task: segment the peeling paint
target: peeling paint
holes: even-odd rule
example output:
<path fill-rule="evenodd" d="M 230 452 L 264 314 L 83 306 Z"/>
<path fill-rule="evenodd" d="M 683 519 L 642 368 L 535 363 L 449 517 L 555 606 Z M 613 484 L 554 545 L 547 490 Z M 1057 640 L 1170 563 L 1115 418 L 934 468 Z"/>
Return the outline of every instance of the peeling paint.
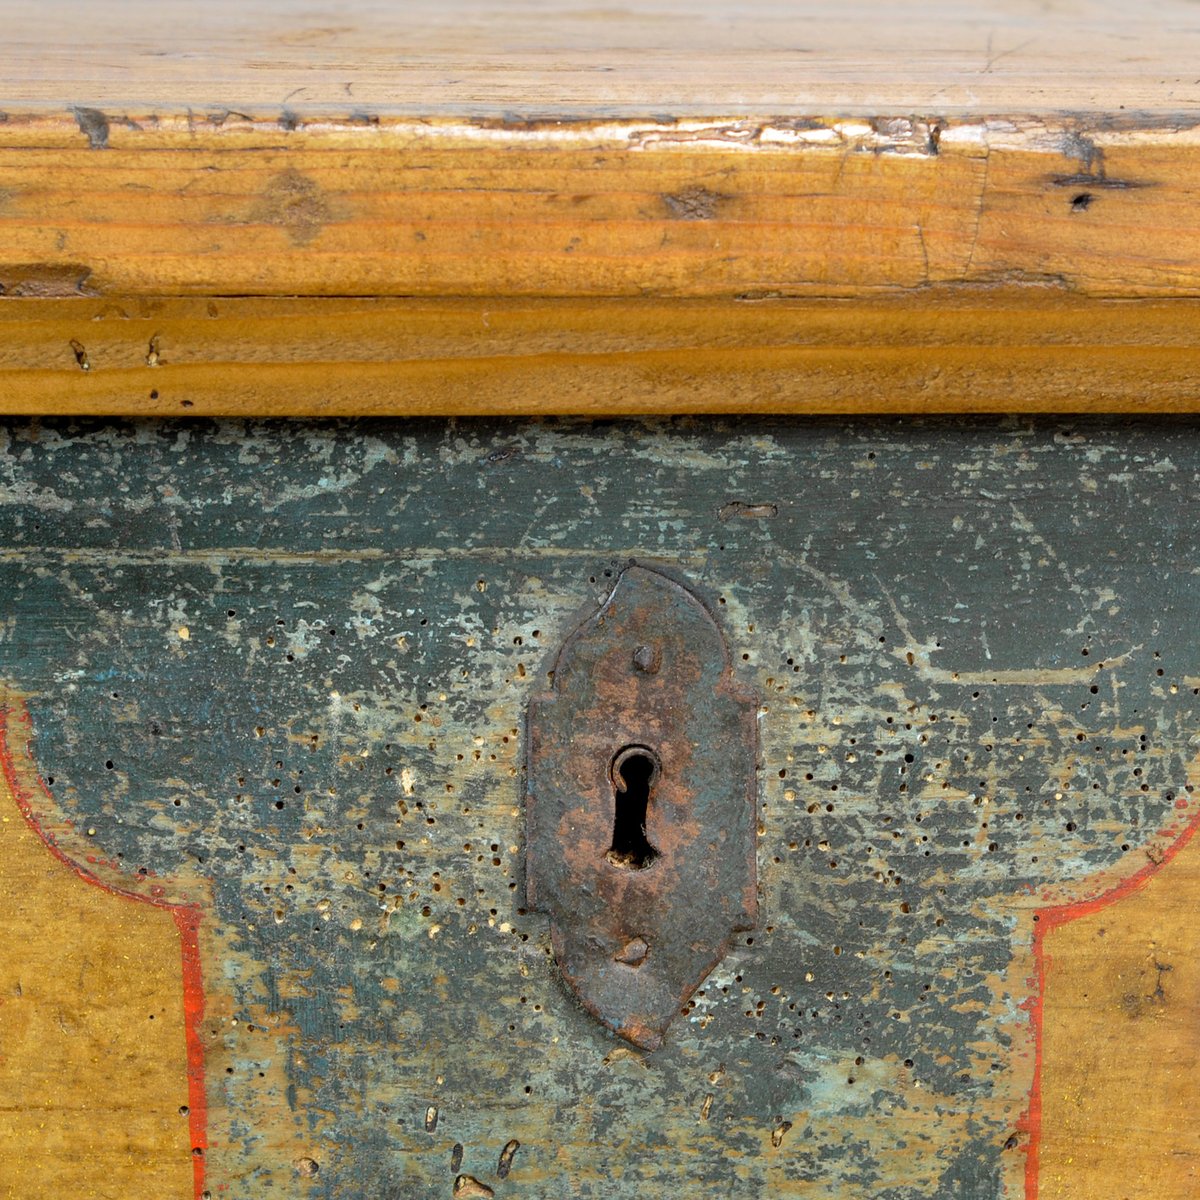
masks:
<path fill-rule="evenodd" d="M 206 951 L 209 1187 L 329 1197 L 473 1194 L 628 1198 L 688 1188 L 714 1194 L 943 1200 L 1021 1195 L 1031 1070 L 1032 914 L 1049 888 L 1059 903 L 1139 866 L 1191 783 L 1200 656 L 1192 563 L 1200 561 L 1200 430 L 1193 422 L 941 420 L 360 423 L 351 424 L 7 422 L 0 442 L 0 565 L 6 593 L 0 675 L 30 697 L 39 758 L 69 852 L 212 887 Z M 552 652 L 637 554 L 674 564 L 714 598 L 739 682 L 761 697 L 758 858 L 762 927 L 740 936 L 651 1055 L 623 1049 L 578 1006 L 553 971 L 546 917 L 523 911 L 522 715 L 530 696 L 547 688 Z M 721 520 L 726 504 L 770 502 L 774 518 Z"/>

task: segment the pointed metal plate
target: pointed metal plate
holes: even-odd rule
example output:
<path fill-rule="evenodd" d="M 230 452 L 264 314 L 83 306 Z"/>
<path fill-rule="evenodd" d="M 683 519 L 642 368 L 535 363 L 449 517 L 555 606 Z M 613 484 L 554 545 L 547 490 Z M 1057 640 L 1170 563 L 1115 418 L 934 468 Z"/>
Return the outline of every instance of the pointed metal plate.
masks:
<path fill-rule="evenodd" d="M 587 1010 L 625 1039 L 647 1049 L 658 1047 L 669 1023 L 728 950 L 735 932 L 754 928 L 756 920 L 756 703 L 735 684 L 724 639 L 710 611 L 686 585 L 655 569 L 633 564 L 623 570 L 605 604 L 567 639 L 554 666 L 553 692 L 530 701 L 527 731 L 527 905 L 550 916 L 553 951 L 560 971 Z"/>

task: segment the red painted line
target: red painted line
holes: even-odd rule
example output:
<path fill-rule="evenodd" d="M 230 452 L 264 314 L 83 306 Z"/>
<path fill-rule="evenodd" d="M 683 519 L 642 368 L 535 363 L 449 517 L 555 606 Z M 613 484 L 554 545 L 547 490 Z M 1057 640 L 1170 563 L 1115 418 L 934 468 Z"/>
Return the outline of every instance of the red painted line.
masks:
<path fill-rule="evenodd" d="M 1043 1041 L 1043 1011 L 1045 984 L 1045 971 L 1043 937 L 1044 933 L 1040 912 L 1034 915 L 1033 953 L 1035 966 L 1036 990 L 1027 1005 L 1034 1037 L 1034 1073 L 1027 1114 L 1023 1123 L 1029 1134 L 1025 1175 L 1025 1200 L 1038 1200 L 1042 1108 L 1041 1085 Z"/>
<path fill-rule="evenodd" d="M 1035 969 L 1035 991 L 1027 1003 L 1034 1039 L 1034 1075 L 1026 1118 L 1023 1123 L 1029 1134 L 1025 1176 L 1025 1200 L 1038 1200 L 1042 1109 L 1043 1017 L 1047 972 L 1053 961 L 1046 956 L 1044 941 L 1047 933 L 1078 918 L 1095 912 L 1117 902 L 1142 888 L 1190 842 L 1200 827 L 1200 813 L 1198 811 L 1164 850 L 1161 859 L 1147 862 L 1144 866 L 1106 891 L 1092 897 L 1039 910 L 1034 914 L 1033 953 Z M 1170 826 L 1159 831 L 1160 837 L 1175 834 L 1177 826 Z"/>
<path fill-rule="evenodd" d="M 36 795 L 21 778 L 12 751 L 12 739 L 19 734 L 27 748 L 32 738 L 32 722 L 24 704 L 10 700 L 0 704 L 0 768 L 25 821 L 54 857 L 85 882 L 109 894 L 170 911 L 179 932 L 182 958 L 182 980 L 189 1105 L 188 1117 L 193 1169 L 194 1200 L 202 1200 L 205 1193 L 207 1138 L 207 1114 L 204 1046 L 201 1031 L 205 1002 L 199 943 L 201 911 L 198 905 L 172 903 L 160 897 L 148 896 L 110 884 L 98 877 L 66 854 L 57 844 L 52 834 L 41 825 L 33 807 Z M 53 803 L 42 777 L 37 774 L 36 783 L 43 799 Z"/>
<path fill-rule="evenodd" d="M 201 917 L 197 907 L 172 906 L 181 941 L 189 1105 L 189 1124 L 193 1160 L 194 1200 L 200 1200 L 205 1192 L 206 1160 L 208 1146 L 205 1059 L 201 1028 L 205 1007 L 202 969 L 198 936 Z"/>

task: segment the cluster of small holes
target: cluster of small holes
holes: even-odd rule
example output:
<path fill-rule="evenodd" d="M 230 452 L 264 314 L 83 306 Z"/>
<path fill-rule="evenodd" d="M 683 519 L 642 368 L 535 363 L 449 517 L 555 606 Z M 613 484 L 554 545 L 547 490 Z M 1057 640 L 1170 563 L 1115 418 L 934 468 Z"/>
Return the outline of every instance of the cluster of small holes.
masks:
<path fill-rule="evenodd" d="M 1098 682 L 1087 682 L 1079 696 L 1079 729 L 1053 731 L 1055 753 L 1066 739 L 1076 743 L 1075 771 L 1057 799 L 1033 788 L 1039 744 L 1048 736 L 1045 722 L 1014 722 L 1014 709 L 986 708 L 1004 702 L 1005 693 L 990 685 L 961 695 L 947 683 L 933 712 L 916 706 L 862 720 L 858 713 L 837 729 L 828 699 L 812 708 L 811 676 L 827 668 L 823 656 L 792 647 L 775 658 L 747 625 L 734 651 L 750 677 L 758 677 L 758 661 L 783 663 L 764 692 L 798 700 L 783 716 L 819 731 L 811 746 L 798 738 L 763 789 L 765 849 L 774 851 L 767 862 L 781 865 L 804 849 L 832 879 L 860 880 L 869 857 L 869 877 L 896 898 L 893 911 L 941 929 L 935 892 L 919 887 L 923 860 L 945 850 L 951 831 L 971 814 L 961 848 L 986 857 L 1004 854 L 1009 835 L 1017 846 L 1039 840 L 1004 830 L 1036 824 L 1041 838 L 1058 821 L 1064 833 L 1086 833 L 1087 803 L 1073 804 L 1081 789 L 1111 788 L 1111 778 L 1094 777 L 1101 760 L 1119 753 L 1124 778 L 1142 795 L 1159 794 L 1163 772 L 1155 767 L 1153 728 L 1116 747 L 1096 714 L 1108 695 Z M 351 735 L 327 747 L 326 732 L 291 730 L 285 740 L 269 725 L 256 727 L 268 766 L 260 786 L 239 775 L 237 799 L 248 798 L 252 810 L 263 795 L 277 819 L 301 822 L 312 803 L 325 827 L 315 839 L 373 846 L 389 821 L 395 822 L 395 853 L 364 857 L 356 872 L 369 891 L 403 899 L 402 919 L 443 926 L 461 911 L 456 936 L 488 914 L 490 927 L 513 926 L 518 816 L 506 815 L 504 837 L 491 818 L 479 818 L 481 790 L 471 779 L 471 768 L 514 779 L 520 756 L 519 728 L 510 727 L 483 747 L 445 744 L 442 732 L 451 700 L 428 694 L 412 697 L 408 728 L 357 762 Z M 528 693 L 529 678 L 545 657 L 538 630 L 505 628 L 500 621 L 463 654 L 462 679 L 499 661 L 515 705 Z M 767 1027 L 779 1002 L 797 1003 L 776 983 L 738 1008 L 745 1019 Z M 296 865 L 268 864 L 281 878 L 264 881 L 263 896 L 296 898 L 312 881 L 295 877 Z M 873 634 L 874 649 L 890 671 L 917 666 L 915 652 Z M 281 622 L 263 641 L 281 664 L 297 664 L 301 658 Z M 812 1010 L 846 1014 L 854 989 L 825 987 Z M 838 963 L 862 952 L 863 946 L 829 940 L 824 952 Z M 355 798 L 359 793 L 399 798 L 394 813 Z M 463 835 L 451 869 L 439 849 L 443 838 Z M 847 645 L 838 663 L 860 668 L 867 650 Z M 541 995 L 528 992 L 513 1002 L 533 1014 L 544 1011 Z M 473 581 L 478 598 L 490 601 L 502 592 L 480 575 Z M 416 763 L 418 779 L 412 792 L 403 792 L 399 777 Z M 523 939 L 542 926 L 516 909 Z M 441 635 L 421 616 L 411 636 Z M 105 771 L 122 773 L 122 756 L 104 759 Z M 332 624 L 323 634 L 334 647 L 344 632 Z M 1021 779 L 1017 793 L 1002 795 L 1005 779 Z M 1091 668 L 1099 655 L 1084 646 L 1079 657 Z M 1165 666 L 1154 664 L 1155 679 L 1170 685 Z M 310 749 L 311 764 L 297 759 L 298 744 Z M 732 989 L 752 984 L 740 971 Z M 342 706 L 359 715 L 359 704 L 347 699 Z M 1143 837 L 1133 828 L 1123 847 Z M 247 855 L 247 841 L 237 841 L 237 855 Z M 974 737 L 985 724 L 994 728 L 986 737 Z M 898 800 L 889 811 L 880 796 Z M 733 594 L 718 599 L 728 609 Z"/>
<path fill-rule="evenodd" d="M 909 1020 L 917 1006 L 936 1004 L 980 975 L 978 961 L 960 948 L 964 897 L 1004 879 L 1019 887 L 1057 874 L 1045 853 L 1065 848 L 1079 873 L 1144 846 L 1168 807 L 1192 793 L 1182 758 L 1192 715 L 1166 698 L 1200 696 L 1181 665 L 1135 652 L 1121 662 L 1119 696 L 1107 663 L 1116 649 L 1066 644 L 1062 657 L 1092 673 L 1076 686 L 1048 685 L 1050 717 L 1035 690 L 940 680 L 927 690 L 921 672 L 953 664 L 961 648 L 917 646 L 852 615 L 865 630 L 781 646 L 773 632 L 732 631 L 735 668 L 767 698 L 759 864 L 766 917 L 780 922 L 737 942 L 727 970 L 703 986 L 690 1015 L 744 1023 L 758 1040 L 806 1042 L 824 1056 L 835 1025 L 855 1032 L 841 1044 L 861 1051 L 827 1059 L 855 1087 L 884 1060 L 908 1083 L 938 1082 L 928 1031 L 945 1023 Z M 429 614 L 406 621 L 407 654 L 392 675 L 341 701 L 342 727 L 313 718 L 313 729 L 280 729 L 271 693 L 261 698 L 263 716 L 228 732 L 228 745 L 239 746 L 253 727 L 262 743 L 230 765 L 220 824 L 228 845 L 214 839 L 199 790 L 161 796 L 186 843 L 232 859 L 257 895 L 246 907 L 245 922 L 261 922 L 264 900 L 292 921 L 319 911 L 314 927 L 328 931 L 367 915 L 359 935 L 365 948 L 380 936 L 374 903 L 402 903 L 389 913 L 408 935 L 441 929 L 456 955 L 464 937 L 489 934 L 519 954 L 524 936 L 535 944 L 515 962 L 546 954 L 543 916 L 527 918 L 518 904 L 520 815 L 496 797 L 519 792 L 520 739 L 505 718 L 506 743 L 493 738 L 495 716 L 462 698 L 475 687 L 505 711 L 519 711 L 547 657 L 530 629 L 500 615 L 467 631 L 477 638 L 434 680 L 421 639 L 446 647 L 452 637 L 429 601 Z M 316 659 L 335 660 L 278 628 L 263 650 L 283 688 L 321 677 Z M 552 1005 L 567 1009 L 547 969 L 510 992 L 509 1032 L 520 1032 Z M 135 773 L 128 745 L 117 739 L 95 753 L 94 775 L 115 798 Z M 463 567 L 457 591 L 503 608 L 505 586 Z M 954 980 L 921 969 L 940 933 Z M 728 574 L 717 606 L 723 623 L 745 610 Z M 113 836 L 121 806 L 114 800 L 100 838 L 130 849 L 140 835 Z M 279 861 L 263 851 L 288 841 L 324 856 Z M 165 755 L 176 754 L 191 730 L 174 731 L 164 704 Z M 354 640 L 341 621 L 324 634 L 332 652 Z M 799 978 L 771 979 L 780 962 L 801 963 Z M 63 772 L 62 791 L 85 786 L 74 767 Z M 791 631 L 805 622 L 760 619 L 762 626 Z M 899 596 L 919 632 L 925 613 Z M 202 765 L 181 764 L 180 775 L 209 778 Z M 191 652 L 202 651 L 201 620 L 194 619 Z M 459 736 L 469 724 L 485 741 L 474 747 Z M 877 460 L 859 441 L 855 468 Z M 950 888 L 929 884 L 944 862 Z M 262 1076 L 253 1054 L 238 1069 Z M 331 890 L 326 864 L 344 868 Z M 855 895 L 857 916 L 847 920 L 846 895 Z M 886 695 L 873 689 L 880 680 L 900 685 Z M 411 792 L 400 782 L 406 768 L 416 776 Z M 1008 929 L 987 934 L 1003 947 Z"/>

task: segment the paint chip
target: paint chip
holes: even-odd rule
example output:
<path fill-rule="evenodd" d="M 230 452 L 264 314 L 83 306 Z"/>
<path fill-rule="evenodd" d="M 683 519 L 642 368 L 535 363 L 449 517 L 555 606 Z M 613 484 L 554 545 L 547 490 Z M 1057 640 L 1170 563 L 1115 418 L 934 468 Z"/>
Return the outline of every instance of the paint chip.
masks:
<path fill-rule="evenodd" d="M 493 1189 L 470 1176 L 460 1175 L 454 1180 L 453 1193 L 454 1200 L 490 1200 L 494 1195 Z"/>
<path fill-rule="evenodd" d="M 498 1178 L 503 1179 L 509 1175 L 514 1157 L 520 1146 L 520 1142 L 513 1138 L 504 1146 L 499 1159 L 496 1174 Z"/>

